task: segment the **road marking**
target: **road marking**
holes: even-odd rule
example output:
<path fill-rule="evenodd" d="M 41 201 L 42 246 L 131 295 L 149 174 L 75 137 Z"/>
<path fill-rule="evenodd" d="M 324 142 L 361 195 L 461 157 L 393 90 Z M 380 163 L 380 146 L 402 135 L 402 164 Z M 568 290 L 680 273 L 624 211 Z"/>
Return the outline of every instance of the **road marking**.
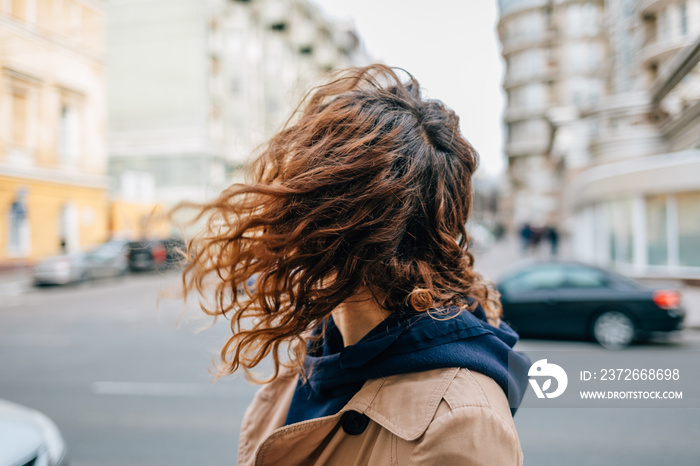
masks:
<path fill-rule="evenodd" d="M 137 382 L 115 382 L 101 381 L 92 383 L 92 389 L 93 393 L 101 395 L 128 395 L 151 396 L 178 396 L 191 397 L 224 395 L 221 391 L 217 390 L 211 385 L 184 383 L 159 383 Z"/>
<path fill-rule="evenodd" d="M 76 345 L 76 341 L 68 336 L 54 335 L 23 334 L 25 335 L 12 335 L 4 337 L 0 342 L 0 346 L 40 347 L 59 348 L 71 347 Z"/>

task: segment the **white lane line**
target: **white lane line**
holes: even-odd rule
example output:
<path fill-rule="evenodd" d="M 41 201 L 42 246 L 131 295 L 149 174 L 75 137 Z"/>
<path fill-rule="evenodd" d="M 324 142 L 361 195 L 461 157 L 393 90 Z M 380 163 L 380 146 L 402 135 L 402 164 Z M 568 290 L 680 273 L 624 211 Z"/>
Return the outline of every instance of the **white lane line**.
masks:
<path fill-rule="evenodd" d="M 0 341 L 0 347 L 6 346 L 13 347 L 37 347 L 60 348 L 64 348 L 74 346 L 77 344 L 75 340 L 67 336 L 51 335 L 26 334 L 24 335 L 3 337 Z"/>
<path fill-rule="evenodd" d="M 100 381 L 92 383 L 92 389 L 93 393 L 101 395 L 128 395 L 151 396 L 176 396 L 187 397 L 212 396 L 223 395 L 220 391 L 214 389 L 211 385 L 184 383 L 159 383 L 137 382 L 118 382 Z"/>

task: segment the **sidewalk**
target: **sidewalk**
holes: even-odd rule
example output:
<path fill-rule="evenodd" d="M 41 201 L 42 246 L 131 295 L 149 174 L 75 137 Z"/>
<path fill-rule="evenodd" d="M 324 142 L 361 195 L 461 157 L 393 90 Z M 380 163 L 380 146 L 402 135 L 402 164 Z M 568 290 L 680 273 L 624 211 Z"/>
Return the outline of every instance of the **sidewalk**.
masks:
<path fill-rule="evenodd" d="M 517 241 L 512 238 L 506 238 L 487 251 L 475 254 L 475 268 L 486 280 L 496 281 L 502 273 L 514 266 L 536 259 L 544 259 L 548 258 L 547 243 L 539 250 L 535 257 L 531 255 L 524 257 Z M 657 280 L 649 282 L 641 280 L 651 285 L 668 286 L 681 292 L 682 304 L 686 311 L 686 316 L 683 327 L 700 329 L 700 287 L 686 285 L 674 282 L 661 282 Z M 565 260 L 569 257 L 567 245 L 563 244 L 560 250 L 560 258 Z"/>
<path fill-rule="evenodd" d="M 16 296 L 24 293 L 30 290 L 32 281 L 30 267 L 16 267 L 10 268 L 0 269 L 0 300 L 9 296 Z"/>

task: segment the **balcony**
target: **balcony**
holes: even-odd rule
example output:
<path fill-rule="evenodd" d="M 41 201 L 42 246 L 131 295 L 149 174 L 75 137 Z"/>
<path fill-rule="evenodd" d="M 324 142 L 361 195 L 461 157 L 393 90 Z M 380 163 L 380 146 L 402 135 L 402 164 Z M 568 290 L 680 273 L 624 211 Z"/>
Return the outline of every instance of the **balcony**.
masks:
<path fill-rule="evenodd" d="M 262 3 L 260 13 L 260 18 L 263 24 L 273 29 L 274 30 L 283 31 L 286 27 L 290 13 L 288 4 L 282 0 L 270 0 Z"/>
<path fill-rule="evenodd" d="M 643 47 L 641 53 L 641 58 L 643 66 L 648 67 L 653 63 L 659 64 L 671 58 L 681 49 L 692 44 L 694 37 L 690 35 L 671 34 L 671 37 L 666 38 L 659 41 L 650 42 Z"/>
<path fill-rule="evenodd" d="M 526 10 L 545 7 L 550 3 L 549 0 L 499 0 L 499 16 L 503 18 L 515 13 Z"/>
<path fill-rule="evenodd" d="M 506 144 L 505 151 L 508 157 L 517 157 L 534 155 L 545 154 L 549 146 L 549 138 L 540 136 L 541 137 L 526 138 L 514 140 Z"/>
<path fill-rule="evenodd" d="M 641 127 L 636 130 L 632 130 L 616 134 L 609 134 L 597 137 L 591 144 L 591 152 L 593 156 L 599 163 L 648 156 L 662 152 L 667 148 L 658 133 L 651 128 L 645 127 Z"/>
<path fill-rule="evenodd" d="M 509 105 L 504 114 L 503 118 L 505 122 L 509 123 L 531 119 L 539 119 L 544 118 L 547 109 L 545 106 L 541 106 L 534 107 L 522 105 L 514 106 Z"/>
<path fill-rule="evenodd" d="M 640 10 L 642 17 L 650 15 L 655 13 L 659 11 L 669 4 L 674 2 L 674 0 L 643 0 Z"/>
<path fill-rule="evenodd" d="M 555 43 L 557 36 L 555 29 L 548 29 L 539 32 L 538 34 L 532 35 L 522 34 L 502 39 L 502 48 L 501 52 L 504 57 L 517 52 L 537 47 L 544 47 Z"/>
<path fill-rule="evenodd" d="M 547 68 L 538 70 L 537 72 L 531 73 L 527 73 L 519 72 L 513 73 L 509 70 L 506 71 L 506 75 L 503 82 L 503 86 L 506 90 L 516 86 L 522 85 L 530 82 L 553 81 L 557 79 L 557 70 L 555 66 L 551 66 Z"/>

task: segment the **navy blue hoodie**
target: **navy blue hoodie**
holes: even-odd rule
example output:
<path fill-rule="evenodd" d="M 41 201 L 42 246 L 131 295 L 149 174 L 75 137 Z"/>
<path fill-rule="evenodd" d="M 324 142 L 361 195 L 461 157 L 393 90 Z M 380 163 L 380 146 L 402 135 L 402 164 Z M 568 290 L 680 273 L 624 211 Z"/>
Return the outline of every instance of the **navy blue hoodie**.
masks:
<path fill-rule="evenodd" d="M 425 313 L 399 313 L 391 315 L 354 345 L 344 347 L 341 334 L 331 318 L 325 323 L 325 333 L 320 325 L 313 334 L 319 339 L 310 339 L 304 364 L 308 377 L 306 383 L 300 378 L 295 391 L 285 425 L 338 413 L 360 389 L 367 380 L 400 374 L 452 367 L 463 367 L 489 376 L 499 384 L 511 401 L 511 406 L 517 406 L 525 391 L 530 360 L 526 355 L 511 350 L 519 338 L 504 322 L 497 328 L 487 323 L 483 309 L 478 307 L 473 311 L 454 312 L 448 317 L 434 318 Z"/>

